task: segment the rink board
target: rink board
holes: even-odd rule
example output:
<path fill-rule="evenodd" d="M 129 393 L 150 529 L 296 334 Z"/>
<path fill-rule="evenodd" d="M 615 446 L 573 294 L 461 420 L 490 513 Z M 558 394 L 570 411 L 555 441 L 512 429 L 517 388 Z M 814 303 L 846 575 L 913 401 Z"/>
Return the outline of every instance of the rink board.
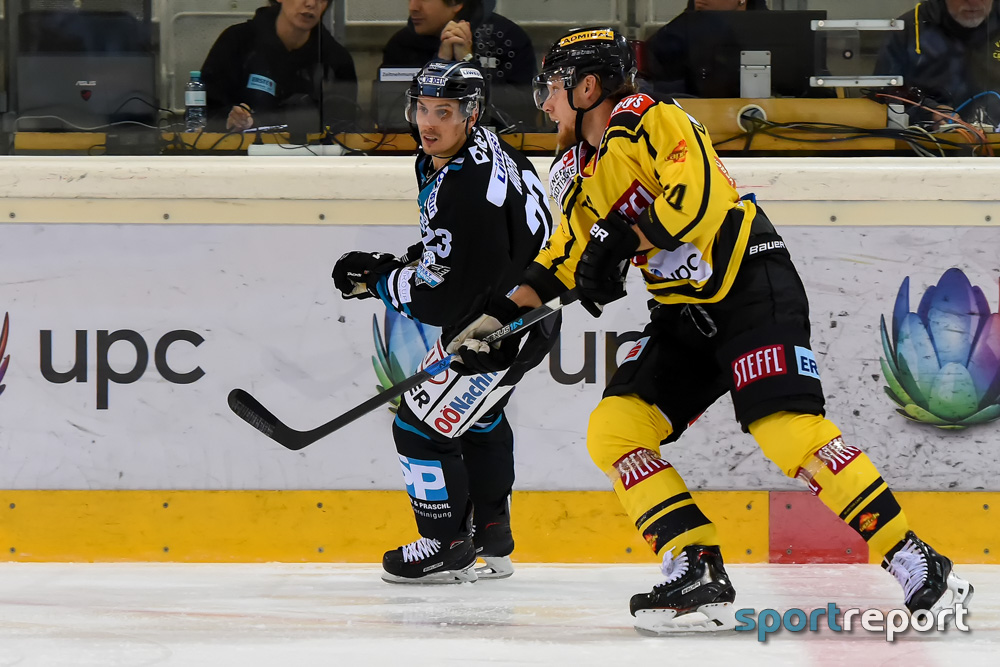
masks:
<path fill-rule="evenodd" d="M 418 538 L 406 494 L 400 491 L 314 491 L 0 491 L 0 548 L 8 560 L 23 562 L 91 562 L 124 561 L 179 562 L 379 562 L 384 550 Z M 717 524 L 728 563 L 876 562 L 859 536 L 842 523 L 807 492 L 703 491 L 692 493 L 702 510 Z M 517 562 L 584 563 L 644 563 L 655 558 L 611 492 L 515 491 L 511 507 Z M 1000 525 L 991 509 L 996 493 L 902 492 L 897 494 L 914 530 L 957 562 L 1000 563 Z"/>
<path fill-rule="evenodd" d="M 369 560 L 413 532 L 388 427 L 394 415 L 383 408 L 297 454 L 278 447 L 231 414 L 224 398 L 233 387 L 246 388 L 293 427 L 307 429 L 326 421 L 378 392 L 376 338 L 383 337 L 403 377 L 421 355 L 419 334 L 389 335 L 385 309 L 375 301 L 342 301 L 328 278 L 335 259 L 351 248 L 399 252 L 417 240 L 412 165 L 407 159 L 281 160 L 80 160 L 20 158 L 0 163 L 5 205 L 0 313 L 10 324 L 0 370 L 0 489 L 11 498 L 1 503 L 0 544 L 14 560 Z M 906 277 L 911 312 L 947 269 L 959 268 L 996 313 L 1000 270 L 996 228 L 1000 215 L 994 192 L 1000 168 L 983 161 L 865 160 L 726 160 L 743 192 L 755 191 L 787 243 L 812 300 L 813 344 L 832 416 L 851 443 L 869 452 L 892 487 L 912 492 L 904 504 L 914 524 L 942 537 L 959 560 L 993 562 L 997 529 L 988 520 L 991 492 L 1000 491 L 997 421 L 953 432 L 906 420 L 885 393 L 878 322 L 891 314 Z M 583 557 L 612 562 L 650 557 L 586 453 L 584 427 L 605 383 L 646 321 L 645 299 L 633 274 L 627 299 L 611 305 L 599 321 L 569 307 L 556 352 L 519 385 L 508 413 L 517 436 L 517 496 L 521 499 L 518 555 L 526 560 L 569 561 Z M 825 526 L 808 499 L 797 482 L 783 477 L 734 422 L 729 398 L 722 398 L 665 455 L 703 500 L 741 561 L 864 560 L 864 544 L 841 547 L 822 530 L 787 531 L 787 525 Z M 751 520 L 727 508 L 763 507 Z"/>

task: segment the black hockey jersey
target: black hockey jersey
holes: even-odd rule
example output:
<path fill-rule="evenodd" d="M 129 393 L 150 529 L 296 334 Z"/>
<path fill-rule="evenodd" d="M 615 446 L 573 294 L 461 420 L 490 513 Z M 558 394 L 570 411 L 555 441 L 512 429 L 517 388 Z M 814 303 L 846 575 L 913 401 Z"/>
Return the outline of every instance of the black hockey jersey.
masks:
<path fill-rule="evenodd" d="M 530 161 L 491 132 L 477 126 L 461 151 L 440 170 L 435 170 L 430 156 L 421 153 L 416 159 L 416 172 L 420 189 L 418 200 L 423 251 L 419 262 L 391 271 L 377 283 L 377 292 L 388 307 L 426 324 L 444 327 L 456 324 L 475 310 L 482 311 L 484 295 L 503 296 L 519 284 L 520 276 L 552 233 L 552 222 L 543 185 Z"/>

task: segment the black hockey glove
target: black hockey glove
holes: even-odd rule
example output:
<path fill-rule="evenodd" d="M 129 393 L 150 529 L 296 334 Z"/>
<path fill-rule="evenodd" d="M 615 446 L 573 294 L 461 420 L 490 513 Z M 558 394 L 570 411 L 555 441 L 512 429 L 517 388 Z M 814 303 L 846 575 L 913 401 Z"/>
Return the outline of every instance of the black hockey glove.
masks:
<path fill-rule="evenodd" d="M 401 261 L 392 254 L 373 252 L 351 251 L 343 255 L 336 263 L 331 275 L 335 285 L 345 299 L 350 298 L 364 298 L 377 297 L 376 286 L 378 279 L 383 275 L 404 265 Z"/>
<path fill-rule="evenodd" d="M 608 217 L 595 223 L 590 230 L 590 238 L 577 265 L 575 277 L 576 284 L 581 296 L 581 302 L 603 305 L 623 297 L 625 292 L 623 264 L 634 255 L 640 243 L 640 239 L 633 229 L 631 224 L 624 216 L 617 212 L 612 212 Z M 596 316 L 595 309 L 587 308 Z"/>
<path fill-rule="evenodd" d="M 451 368 L 461 375 L 474 375 L 505 370 L 513 364 L 519 352 L 521 339 L 527 331 L 522 329 L 512 333 L 503 339 L 491 344 L 484 343 L 481 339 L 523 314 L 530 311 L 530 306 L 522 308 L 506 297 L 492 299 L 481 314 L 471 316 L 455 327 L 458 333 L 451 336 L 445 350 L 450 354 L 457 354 L 461 360 L 452 361 Z"/>

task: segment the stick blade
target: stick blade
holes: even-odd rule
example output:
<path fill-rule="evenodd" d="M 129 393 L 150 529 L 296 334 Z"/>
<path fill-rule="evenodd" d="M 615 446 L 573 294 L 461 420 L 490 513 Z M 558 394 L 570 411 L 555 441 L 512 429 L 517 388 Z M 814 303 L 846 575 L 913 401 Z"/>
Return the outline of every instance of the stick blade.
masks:
<path fill-rule="evenodd" d="M 298 450 L 308 445 L 309 441 L 303 441 L 297 432 L 289 428 L 244 389 L 236 388 L 231 391 L 228 396 L 228 403 L 231 410 L 244 421 L 268 437 L 290 450 Z"/>

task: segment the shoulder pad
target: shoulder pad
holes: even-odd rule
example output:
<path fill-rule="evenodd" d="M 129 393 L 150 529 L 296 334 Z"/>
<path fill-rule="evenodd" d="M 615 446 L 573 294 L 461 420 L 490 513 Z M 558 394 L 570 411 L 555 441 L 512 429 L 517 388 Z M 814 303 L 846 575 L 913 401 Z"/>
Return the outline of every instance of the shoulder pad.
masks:
<path fill-rule="evenodd" d="M 639 93 L 625 98 L 616 105 L 613 110 L 609 121 L 609 125 L 626 124 L 633 124 L 636 120 L 644 115 L 648 109 L 657 104 L 656 100 L 647 95 Z"/>

